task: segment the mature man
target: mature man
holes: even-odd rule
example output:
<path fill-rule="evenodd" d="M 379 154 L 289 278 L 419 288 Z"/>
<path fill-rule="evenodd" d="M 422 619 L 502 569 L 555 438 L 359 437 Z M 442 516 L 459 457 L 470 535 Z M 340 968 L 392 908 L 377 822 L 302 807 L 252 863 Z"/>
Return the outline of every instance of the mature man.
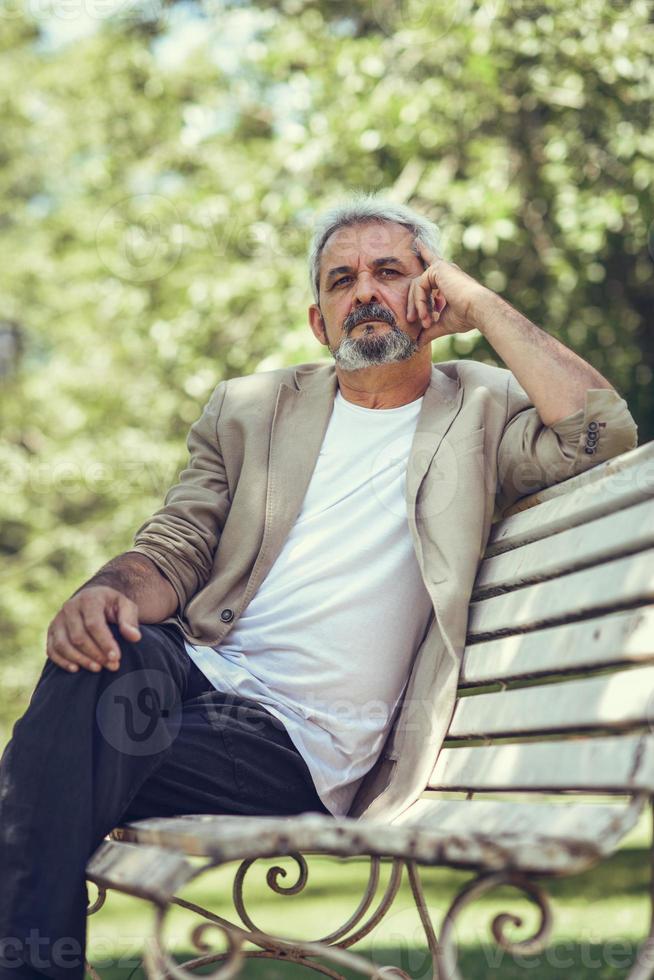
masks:
<path fill-rule="evenodd" d="M 309 259 L 315 300 L 309 311 L 311 329 L 334 359 L 220 382 L 188 434 L 189 463 L 157 512 L 137 530 L 133 549 L 109 562 L 64 604 L 48 628 L 46 665 L 1 762 L 0 785 L 2 887 L 0 894 L 1 977 L 83 977 L 86 862 L 105 834 L 126 819 L 185 813 L 284 814 L 312 810 L 386 820 L 412 804 L 426 783 L 451 716 L 472 584 L 495 508 L 635 446 L 636 428 L 623 400 L 598 372 L 440 254 L 436 228 L 412 210 L 364 195 L 326 214 L 318 224 Z M 431 364 L 431 341 L 438 336 L 475 329 L 483 334 L 510 370 L 467 360 Z"/>

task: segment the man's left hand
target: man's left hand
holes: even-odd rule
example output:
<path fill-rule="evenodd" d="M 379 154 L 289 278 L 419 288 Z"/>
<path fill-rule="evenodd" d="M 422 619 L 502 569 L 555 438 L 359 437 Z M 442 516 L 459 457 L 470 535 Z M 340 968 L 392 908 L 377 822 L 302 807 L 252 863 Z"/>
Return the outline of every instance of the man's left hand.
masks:
<path fill-rule="evenodd" d="M 453 263 L 448 262 L 429 253 L 424 247 L 418 244 L 419 253 L 428 266 L 422 274 L 414 278 L 410 285 L 407 300 L 407 318 L 410 322 L 417 321 L 422 328 L 417 338 L 419 348 L 439 337 L 460 332 L 466 332 L 479 326 L 475 316 L 480 306 L 492 293 Z"/>

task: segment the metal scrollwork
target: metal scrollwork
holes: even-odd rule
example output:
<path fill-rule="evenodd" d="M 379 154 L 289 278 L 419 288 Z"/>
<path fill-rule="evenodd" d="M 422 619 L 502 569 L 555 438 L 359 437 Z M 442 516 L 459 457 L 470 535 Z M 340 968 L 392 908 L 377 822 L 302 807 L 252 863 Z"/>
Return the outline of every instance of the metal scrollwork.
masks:
<path fill-rule="evenodd" d="M 105 903 L 107 895 L 107 889 L 97 885 L 97 895 L 95 901 L 88 904 L 86 912 L 87 917 L 97 912 Z"/>
<path fill-rule="evenodd" d="M 192 980 L 194 968 L 213 963 L 222 964 L 215 972 L 206 975 L 211 980 L 230 980 L 238 976 L 245 958 L 269 958 L 294 962 L 333 980 L 343 980 L 343 974 L 332 967 L 315 961 L 317 956 L 338 968 L 352 970 L 373 980 L 409 979 L 400 968 L 379 966 L 344 948 L 355 943 L 378 923 L 391 905 L 401 883 L 403 861 L 394 858 L 388 883 L 375 909 L 362 921 L 374 901 L 380 878 L 380 859 L 372 856 L 366 890 L 356 910 L 341 927 L 313 942 L 277 938 L 259 929 L 246 911 L 243 895 L 244 882 L 247 871 L 257 859 L 242 860 L 236 874 L 233 889 L 233 901 L 244 928 L 227 920 L 211 911 L 179 897 L 172 898 L 171 903 L 195 913 L 206 920 L 193 928 L 190 936 L 191 942 L 201 955 L 179 965 L 167 951 L 164 935 L 165 907 L 157 909 L 155 929 L 146 954 L 149 975 L 160 978 L 171 977 L 177 980 Z M 288 872 L 278 864 L 267 870 L 266 883 L 277 894 L 298 895 L 309 881 L 306 859 L 300 854 L 291 855 L 299 870 L 297 881 L 287 885 L 280 881 Z M 218 930 L 227 941 L 227 951 L 212 952 L 204 936 L 211 930 Z M 242 945 L 247 942 L 259 947 L 255 950 L 244 950 Z M 198 870 L 195 877 L 214 866 L 210 865 Z"/>
<path fill-rule="evenodd" d="M 218 962 L 222 963 L 218 970 L 202 975 L 210 980 L 232 980 L 239 975 L 244 958 L 268 958 L 290 961 L 335 980 L 344 980 L 343 974 L 313 960 L 316 956 L 326 959 L 342 969 L 353 970 L 372 980 L 410 980 L 404 972 L 395 967 L 380 967 L 346 950 L 313 942 L 287 942 L 257 931 L 242 929 L 205 910 L 198 910 L 209 916 L 211 921 L 194 926 L 190 938 L 194 947 L 204 954 L 179 965 L 166 949 L 163 928 L 167 907 L 158 907 L 154 933 L 147 945 L 145 956 L 148 975 L 163 980 L 198 980 L 192 970 L 197 967 Z M 227 939 L 228 949 L 224 952 L 212 952 L 204 937 L 209 929 L 218 929 Z M 259 950 L 242 950 L 245 941 L 260 946 Z"/>
<path fill-rule="evenodd" d="M 280 879 L 286 877 L 287 873 L 286 869 L 278 865 L 269 868 L 266 874 L 266 883 L 275 893 L 285 895 L 296 895 L 303 890 L 308 880 L 308 867 L 305 858 L 299 854 L 289 855 L 296 863 L 299 869 L 299 875 L 295 884 L 286 884 L 280 883 Z M 236 873 L 233 886 L 233 902 L 241 921 L 251 930 L 257 929 L 245 908 L 243 893 L 245 877 L 251 866 L 257 862 L 257 858 L 241 861 Z"/>
<path fill-rule="evenodd" d="M 242 940 L 229 923 L 213 920 L 219 918 L 209 914 L 212 921 L 201 923 L 193 927 L 190 934 L 191 945 L 203 955 L 179 965 L 167 950 L 164 934 L 165 918 L 167 907 L 157 908 L 154 933 L 146 945 L 145 959 L 148 976 L 162 978 L 176 978 L 176 980 L 190 980 L 196 975 L 190 971 L 198 966 L 214 962 L 224 961 L 221 967 L 210 974 L 211 980 L 231 980 L 239 974 L 243 960 Z M 211 952 L 211 948 L 204 935 L 210 929 L 218 929 L 227 940 L 227 950 L 219 953 Z M 187 904 L 176 901 L 175 904 Z"/>
<path fill-rule="evenodd" d="M 366 922 L 361 921 L 372 905 L 379 885 L 381 859 L 373 856 L 369 857 L 370 865 L 367 885 L 359 905 L 345 923 L 337 929 L 326 935 L 320 937 L 314 942 L 327 944 L 338 943 L 339 947 L 343 948 L 353 945 L 366 935 L 379 923 L 394 900 L 401 882 L 403 860 L 393 859 L 389 881 L 376 909 L 371 914 Z M 308 880 L 308 870 L 305 858 L 299 854 L 292 855 L 292 859 L 298 864 L 299 875 L 295 884 L 283 886 L 278 880 L 286 875 L 286 870 L 278 865 L 269 869 L 266 875 L 266 881 L 269 887 L 278 894 L 287 895 L 296 895 L 303 890 Z M 242 923 L 250 930 L 259 930 L 246 910 L 243 894 L 244 883 L 247 872 L 257 859 L 249 859 L 241 862 L 236 874 L 233 889 L 233 902 Z M 360 928 L 352 932 L 356 926 Z"/>
<path fill-rule="evenodd" d="M 463 980 L 457 962 L 457 949 L 454 931 L 457 918 L 465 908 L 485 893 L 502 885 L 509 885 L 521 891 L 539 910 L 540 920 L 534 934 L 522 940 L 512 940 L 504 933 L 508 924 L 518 927 L 523 924 L 521 917 L 509 912 L 497 914 L 491 922 L 491 933 L 496 943 L 507 952 L 525 955 L 539 952 L 548 941 L 552 926 L 552 914 L 548 896 L 536 883 L 525 876 L 516 872 L 507 871 L 484 873 L 469 883 L 458 893 L 443 919 L 440 941 L 436 937 L 427 909 L 421 884 L 415 862 L 407 862 L 410 883 L 432 956 L 435 976 L 449 980 Z"/>

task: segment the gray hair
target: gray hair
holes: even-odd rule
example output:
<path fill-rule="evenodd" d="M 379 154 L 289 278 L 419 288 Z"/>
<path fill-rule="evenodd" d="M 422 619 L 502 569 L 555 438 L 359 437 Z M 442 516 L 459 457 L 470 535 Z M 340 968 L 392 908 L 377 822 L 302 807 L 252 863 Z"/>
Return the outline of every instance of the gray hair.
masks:
<path fill-rule="evenodd" d="M 414 250 L 416 242 L 420 242 L 436 255 L 441 256 L 441 234 L 437 225 L 429 219 L 406 205 L 394 202 L 372 193 L 357 193 L 342 203 L 324 212 L 317 220 L 308 255 L 311 284 L 315 302 L 319 303 L 320 260 L 327 241 L 332 234 L 341 228 L 358 224 L 387 222 L 399 224 L 411 231 L 414 237 Z"/>

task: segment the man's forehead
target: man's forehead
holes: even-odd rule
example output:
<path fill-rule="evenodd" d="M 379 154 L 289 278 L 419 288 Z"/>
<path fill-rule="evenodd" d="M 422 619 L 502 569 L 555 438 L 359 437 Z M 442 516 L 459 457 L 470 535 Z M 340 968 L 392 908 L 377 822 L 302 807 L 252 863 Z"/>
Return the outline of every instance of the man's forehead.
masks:
<path fill-rule="evenodd" d="M 323 254 L 326 259 L 343 258 L 352 259 L 362 254 L 373 257 L 393 254 L 399 258 L 410 255 L 412 251 L 413 236 L 410 230 L 396 223 L 384 222 L 371 223 L 346 226 L 335 231 L 326 242 Z"/>

